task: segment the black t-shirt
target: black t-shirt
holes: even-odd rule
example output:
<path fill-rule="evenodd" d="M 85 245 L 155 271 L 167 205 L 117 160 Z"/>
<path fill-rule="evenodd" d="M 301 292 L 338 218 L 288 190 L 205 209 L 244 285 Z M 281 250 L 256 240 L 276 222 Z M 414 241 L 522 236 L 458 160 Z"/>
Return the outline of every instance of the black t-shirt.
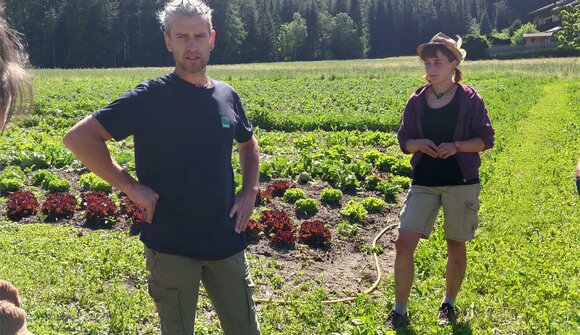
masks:
<path fill-rule="evenodd" d="M 243 143 L 251 139 L 254 129 L 246 116 L 244 108 L 235 90 L 227 84 L 214 80 L 210 89 L 198 88 L 172 73 L 159 78 L 142 83 L 93 115 L 118 142 L 133 134 L 136 170 L 139 182 L 150 187 L 160 195 L 152 224 L 144 224 L 141 231 L 141 240 L 150 248 L 163 253 L 176 254 L 202 260 L 214 260 L 228 257 L 244 249 L 247 245 L 244 234 L 234 232 L 235 219 L 229 219 L 229 212 L 234 203 L 235 195 L 231 157 L 233 140 Z"/>
<path fill-rule="evenodd" d="M 438 158 L 434 158 L 423 154 L 414 172 L 413 184 L 425 186 L 444 186 L 463 185 L 477 183 L 479 180 L 465 180 L 463 176 L 455 155 L 451 156 L 446 159 Z M 425 138 L 432 140 L 437 145 L 446 142 L 453 142 L 453 135 L 457 122 L 459 111 L 459 102 L 457 89 L 450 103 L 440 108 L 436 109 L 430 108 L 426 103 L 426 109 L 423 115 L 422 125 Z"/>

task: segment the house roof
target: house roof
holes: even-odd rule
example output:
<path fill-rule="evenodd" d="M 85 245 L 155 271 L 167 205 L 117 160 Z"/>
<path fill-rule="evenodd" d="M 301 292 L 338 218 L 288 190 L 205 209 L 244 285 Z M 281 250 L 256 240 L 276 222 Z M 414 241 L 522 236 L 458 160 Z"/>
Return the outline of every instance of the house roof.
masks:
<path fill-rule="evenodd" d="M 549 37 L 553 36 L 554 32 L 538 32 L 536 33 L 527 33 L 523 35 L 523 38 L 534 38 L 545 37 Z"/>
<path fill-rule="evenodd" d="M 556 5 L 553 3 L 550 4 L 545 6 L 530 12 L 527 14 L 532 16 L 540 13 L 544 11 L 550 10 Z"/>
<path fill-rule="evenodd" d="M 580 1 L 576 0 L 559 0 L 552 2 L 552 3 L 538 9 L 532 11 L 528 13 L 528 15 L 533 16 L 534 16 L 546 11 L 554 12 L 558 12 L 565 8 L 567 5 L 575 6 L 580 4 Z"/>
<path fill-rule="evenodd" d="M 565 1 L 558 3 L 556 3 L 556 5 L 553 10 L 554 11 L 558 11 L 558 12 L 564 9 L 568 6 L 576 6 L 580 4 L 580 1 L 576 0 L 572 0 L 574 1 Z"/>
<path fill-rule="evenodd" d="M 558 26 L 554 27 L 550 29 L 545 31 L 546 33 L 550 32 L 554 33 L 562 29 L 562 27 L 561 26 Z"/>

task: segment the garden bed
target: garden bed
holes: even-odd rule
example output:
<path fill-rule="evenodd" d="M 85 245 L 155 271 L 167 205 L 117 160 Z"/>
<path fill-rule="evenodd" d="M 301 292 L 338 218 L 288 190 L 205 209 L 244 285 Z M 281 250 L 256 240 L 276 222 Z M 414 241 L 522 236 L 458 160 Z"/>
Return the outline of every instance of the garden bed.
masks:
<path fill-rule="evenodd" d="M 338 203 L 327 203 L 320 200 L 322 191 L 331 186 L 326 182 L 316 180 L 301 184 L 296 184 L 289 180 L 281 180 L 304 191 L 305 198 L 316 199 L 317 211 L 309 214 L 297 212 L 296 205 L 288 202 L 280 195 L 262 201 L 255 209 L 253 218 L 259 221 L 260 213 L 274 210 L 285 213 L 296 230 L 292 233 L 296 240 L 291 246 L 272 243 L 272 234 L 261 232 L 257 235 L 246 232 L 249 244 L 247 251 L 251 262 L 253 278 L 257 286 L 256 295 L 257 299 L 286 299 L 284 292 L 290 292 L 297 286 L 315 283 L 326 288 L 330 295 L 329 299 L 348 297 L 367 290 L 377 279 L 377 271 L 373 258 L 373 253 L 379 254 L 380 266 L 383 274 L 391 272 L 394 258 L 394 247 L 393 243 L 396 229 L 392 229 L 382 236 L 374 250 L 372 244 L 374 237 L 387 226 L 397 223 L 400 208 L 392 203 L 386 203 L 384 209 L 376 212 L 369 212 L 364 219 L 355 222 L 341 214 L 341 209 L 350 200 L 361 201 L 365 198 L 375 196 L 373 192 L 364 190 L 356 192 L 344 193 Z M 125 231 L 131 236 L 139 233 L 139 223 L 134 222 L 120 212 L 123 195 L 118 192 L 95 194 L 91 197 L 86 197 L 87 191 L 79 187 L 79 177 L 78 173 L 52 170 L 55 175 L 70 182 L 71 186 L 69 193 L 78 201 L 72 216 L 51 220 L 42 214 L 41 208 L 51 194 L 37 186 L 29 185 L 24 188 L 35 195 L 40 205 L 36 213 L 14 221 L 22 224 L 70 225 L 78 229 L 78 234 L 83 235 L 85 230 L 99 230 Z M 315 246 L 308 245 L 297 236 L 300 225 L 306 221 L 321 221 L 330 233 L 330 240 L 323 245 Z M 103 197 L 111 199 L 118 209 L 116 215 L 109 220 L 98 222 L 92 219 L 87 219 L 86 199 Z M 7 213 L 7 202 L 0 202 L 0 212 Z M 271 182 L 263 182 L 260 186 L 260 190 L 266 190 Z M 32 180 L 34 172 L 30 172 L 27 179 Z"/>

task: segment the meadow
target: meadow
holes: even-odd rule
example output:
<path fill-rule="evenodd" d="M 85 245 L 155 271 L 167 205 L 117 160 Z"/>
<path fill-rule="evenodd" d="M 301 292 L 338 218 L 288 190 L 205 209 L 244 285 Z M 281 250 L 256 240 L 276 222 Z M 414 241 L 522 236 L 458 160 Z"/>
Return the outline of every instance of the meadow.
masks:
<path fill-rule="evenodd" d="M 273 181 L 284 180 L 303 190 L 317 211 L 308 214 L 300 213 L 299 205 L 280 197 L 259 203 L 253 218 L 259 222 L 264 210 L 286 210 L 295 226 L 305 219 L 324 220 L 331 232 L 330 248 L 312 248 L 299 240 L 282 250 L 270 247 L 267 234 L 260 233 L 260 243 L 251 246 L 248 254 L 258 297 L 275 297 L 293 301 L 289 304 L 259 303 L 258 310 L 262 334 L 307 335 L 332 334 L 349 335 L 394 334 L 384 323 L 393 303 L 392 265 L 394 230 L 382 237 L 376 249 L 370 245 L 372 237 L 385 226 L 396 222 L 408 181 L 409 157 L 400 153 L 395 135 L 407 97 L 423 84 L 421 66 L 415 57 L 376 60 L 210 66 L 210 77 L 228 82 L 238 91 L 254 125 L 261 148 L 261 188 L 266 190 Z M 478 235 L 468 246 L 468 272 L 457 302 L 461 312 L 457 327 L 436 325 L 437 309 L 444 295 L 445 243 L 441 228 L 429 240 L 422 241 L 416 253 L 416 277 L 410 303 L 412 326 L 396 334 L 577 334 L 580 330 L 580 200 L 574 186 L 574 167 L 580 156 L 580 58 L 501 61 L 481 61 L 464 63 L 465 83 L 476 88 L 485 101 L 496 130 L 496 147 L 483 154 L 480 224 Z M 166 68 L 139 69 L 34 70 L 35 109 L 31 114 L 17 116 L 0 138 L 0 211 L 0 278 L 13 282 L 21 291 L 30 329 L 35 334 L 157 334 L 158 328 L 154 305 L 147 293 L 143 248 L 128 217 L 108 218 L 95 228 L 80 207 L 69 217 L 52 223 L 42 211 L 17 221 L 6 216 L 10 191 L 29 190 L 42 204 L 54 190 L 65 190 L 77 198 L 85 191 L 105 190 L 112 201 L 119 205 L 123 196 L 94 180 L 61 143 L 62 137 L 74 123 L 144 80 L 171 71 Z M 219 322 L 206 296 L 202 291 L 195 334 L 220 334 Z M 131 140 L 109 144 L 113 157 L 130 172 L 135 173 Z M 361 293 L 375 279 L 372 270 L 369 278 L 356 278 L 353 274 L 365 275 L 373 254 L 379 256 L 384 277 L 375 292 Z M 360 267 L 352 271 L 332 257 L 339 252 L 355 255 Z M 331 206 L 321 198 L 323 189 L 341 190 L 342 198 Z M 59 181 L 46 186 L 35 181 L 48 171 Z M 385 202 L 373 211 L 361 204 L 369 197 Z M 323 301 L 354 294 L 355 301 L 327 304 Z M 307 271 L 314 265 L 324 268 L 317 277 Z M 234 159 L 235 172 L 239 183 L 239 163 Z"/>

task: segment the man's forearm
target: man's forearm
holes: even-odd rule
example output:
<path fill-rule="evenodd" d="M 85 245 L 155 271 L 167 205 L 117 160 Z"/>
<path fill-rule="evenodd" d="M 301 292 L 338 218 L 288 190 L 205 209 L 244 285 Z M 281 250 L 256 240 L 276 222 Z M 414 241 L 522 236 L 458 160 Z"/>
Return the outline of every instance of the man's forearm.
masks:
<path fill-rule="evenodd" d="M 106 139 L 94 129 L 96 120 L 91 120 L 85 119 L 71 129 L 64 138 L 63 142 L 68 149 L 91 171 L 116 188 L 128 194 L 130 190 L 137 182 L 129 173 L 119 166 L 117 162 L 112 158 L 106 144 Z"/>
<path fill-rule="evenodd" d="M 246 143 L 240 144 L 238 148 L 240 160 L 240 167 L 241 167 L 243 183 L 242 187 L 243 191 L 249 189 L 254 191 L 257 187 L 259 179 L 259 149 L 257 141 L 253 136 L 252 139 Z"/>

